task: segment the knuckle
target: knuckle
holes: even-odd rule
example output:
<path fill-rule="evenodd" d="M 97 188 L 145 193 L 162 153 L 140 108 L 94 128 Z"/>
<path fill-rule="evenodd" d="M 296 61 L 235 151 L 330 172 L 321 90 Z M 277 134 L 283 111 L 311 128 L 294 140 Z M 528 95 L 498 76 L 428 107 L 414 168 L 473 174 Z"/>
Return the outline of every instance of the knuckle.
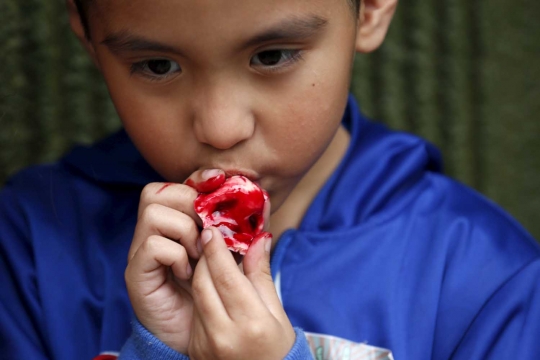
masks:
<path fill-rule="evenodd" d="M 261 323 L 254 321 L 249 322 L 249 323 L 244 331 L 247 338 L 252 340 L 253 341 L 257 341 L 264 337 L 265 331 L 265 327 L 263 327 Z"/>
<path fill-rule="evenodd" d="M 248 279 L 253 283 L 259 283 L 263 285 L 267 285 L 273 287 L 275 287 L 269 268 L 268 270 L 261 269 L 261 271 L 256 273 L 251 273 L 247 275 Z"/>
<path fill-rule="evenodd" d="M 228 292 L 231 291 L 235 291 L 238 289 L 238 285 L 235 276 L 226 271 L 219 271 L 215 276 L 215 281 L 223 290 Z"/>
<path fill-rule="evenodd" d="M 182 265 L 187 265 L 187 264 L 189 260 L 187 252 L 184 246 L 173 241 L 171 241 L 167 239 L 166 241 L 171 242 L 169 243 L 173 246 L 170 246 L 167 251 L 171 253 L 175 260 L 175 262 L 179 263 Z"/>
<path fill-rule="evenodd" d="M 176 254 L 177 259 L 186 263 L 187 265 L 188 259 L 188 255 L 187 251 L 185 247 L 179 244 L 177 245 L 179 246 L 175 246 Z"/>
<path fill-rule="evenodd" d="M 143 210 L 142 215 L 140 220 L 143 222 L 148 224 L 155 223 L 160 216 L 161 211 L 161 206 L 157 204 L 153 203 L 151 203 Z"/>
<path fill-rule="evenodd" d="M 209 340 L 209 345 L 212 350 L 213 354 L 219 354 L 219 359 L 233 359 L 235 354 L 234 353 L 234 347 L 228 336 L 224 335 L 218 335 L 214 334 L 216 335 L 211 336 Z"/>
<path fill-rule="evenodd" d="M 189 257 L 186 250 L 183 246 L 178 246 L 176 247 L 177 251 L 175 256 L 176 258 L 176 262 L 180 264 L 181 267 L 185 269 L 186 267 L 189 263 Z"/>
<path fill-rule="evenodd" d="M 154 254 L 156 252 L 160 249 L 160 245 L 161 239 L 158 235 L 152 235 L 146 239 L 141 246 L 143 251 L 150 254 Z"/>
<path fill-rule="evenodd" d="M 157 190 L 156 190 L 159 185 L 159 183 L 150 183 L 145 186 L 141 192 L 140 198 L 140 202 L 142 203 L 149 202 L 150 199 L 152 199 Z"/>

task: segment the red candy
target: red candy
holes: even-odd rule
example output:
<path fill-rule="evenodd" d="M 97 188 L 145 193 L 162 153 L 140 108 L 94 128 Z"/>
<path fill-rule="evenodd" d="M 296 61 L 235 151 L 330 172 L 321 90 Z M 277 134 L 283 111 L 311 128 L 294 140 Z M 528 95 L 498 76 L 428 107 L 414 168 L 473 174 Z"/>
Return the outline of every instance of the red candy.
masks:
<path fill-rule="evenodd" d="M 265 201 L 268 201 L 268 194 L 263 190 L 244 176 L 233 176 L 225 180 L 225 181 L 219 188 L 210 193 L 201 193 L 194 202 L 195 210 L 203 222 L 203 228 L 213 226 L 219 229 L 224 238 L 229 250 L 237 252 L 242 255 L 245 255 L 249 247 L 256 236 L 262 233 L 264 225 L 263 213 Z"/>

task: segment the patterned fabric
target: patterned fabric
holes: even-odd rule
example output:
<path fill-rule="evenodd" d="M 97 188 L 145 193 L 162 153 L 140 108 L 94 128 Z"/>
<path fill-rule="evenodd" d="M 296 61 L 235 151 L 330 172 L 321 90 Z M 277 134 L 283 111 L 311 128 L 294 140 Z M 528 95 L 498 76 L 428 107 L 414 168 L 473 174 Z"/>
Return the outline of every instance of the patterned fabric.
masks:
<path fill-rule="evenodd" d="M 311 333 L 305 333 L 307 339 L 315 360 L 394 360 L 390 351 L 386 349 L 376 347 L 361 343 L 357 343 L 333 336 Z"/>

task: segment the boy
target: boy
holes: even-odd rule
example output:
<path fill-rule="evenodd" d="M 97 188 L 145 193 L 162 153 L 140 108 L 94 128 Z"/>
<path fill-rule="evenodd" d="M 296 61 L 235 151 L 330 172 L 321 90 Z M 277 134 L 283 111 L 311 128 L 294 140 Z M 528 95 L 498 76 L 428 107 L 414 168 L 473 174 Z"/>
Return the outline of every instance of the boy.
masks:
<path fill-rule="evenodd" d="M 93 0 L 76 3 L 68 1 L 72 27 L 103 75 L 125 129 L 91 148 L 77 148 L 57 164 L 35 167 L 17 175 L 2 191 L 0 205 L 1 356 L 11 359 L 84 359 L 113 350 L 122 359 L 283 359 L 310 358 L 303 330 L 331 335 L 390 349 L 397 359 L 502 359 L 529 358 L 539 353 L 540 317 L 540 250 L 534 241 L 506 215 L 482 197 L 441 175 L 437 151 L 417 137 L 390 131 L 363 118 L 348 91 L 354 52 L 371 52 L 381 45 L 395 9 L 396 0 L 365 0 L 355 3 L 342 0 Z M 199 230 L 201 223 L 192 209 L 198 186 L 211 180 L 240 173 L 259 183 L 270 194 L 271 206 L 266 217 L 273 240 L 261 237 L 251 246 L 239 270 L 215 228 Z M 183 185 L 189 178 L 195 186 Z"/>

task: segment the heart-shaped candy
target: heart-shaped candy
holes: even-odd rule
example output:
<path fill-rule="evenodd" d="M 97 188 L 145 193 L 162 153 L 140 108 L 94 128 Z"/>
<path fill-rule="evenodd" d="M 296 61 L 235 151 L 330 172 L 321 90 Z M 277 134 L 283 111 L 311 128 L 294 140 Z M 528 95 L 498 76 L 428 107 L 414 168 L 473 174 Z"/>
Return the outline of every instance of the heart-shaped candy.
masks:
<path fill-rule="evenodd" d="M 267 192 L 244 176 L 233 176 L 226 179 L 224 183 L 214 191 L 210 193 L 200 193 L 194 203 L 195 210 L 203 222 L 203 228 L 213 226 L 220 230 L 224 238 L 229 250 L 237 252 L 244 256 L 255 237 L 263 232 L 264 222 L 263 214 L 265 202 L 269 199 Z"/>

